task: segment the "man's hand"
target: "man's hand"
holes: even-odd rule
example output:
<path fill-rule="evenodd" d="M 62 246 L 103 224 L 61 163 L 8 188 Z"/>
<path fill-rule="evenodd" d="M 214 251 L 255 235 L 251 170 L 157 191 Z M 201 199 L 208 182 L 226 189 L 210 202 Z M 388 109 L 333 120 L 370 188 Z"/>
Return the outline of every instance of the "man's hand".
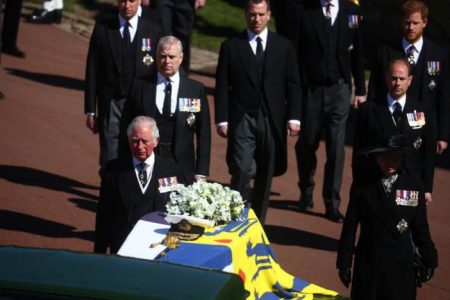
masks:
<path fill-rule="evenodd" d="M 425 193 L 425 198 L 426 204 L 428 204 L 432 202 L 432 194 L 430 193 Z"/>
<path fill-rule="evenodd" d="M 441 154 L 447 149 L 448 143 L 448 142 L 442 140 L 438 140 L 436 144 L 436 153 L 440 155 Z"/>
<path fill-rule="evenodd" d="M 339 275 L 339 277 L 342 283 L 348 288 L 351 281 L 351 272 L 350 268 L 340 268 L 338 273 Z"/>
<path fill-rule="evenodd" d="M 207 177 L 205 176 L 199 175 L 195 175 L 194 178 L 196 182 L 206 182 Z"/>
<path fill-rule="evenodd" d="M 96 116 L 94 115 L 87 115 L 86 118 L 86 126 L 93 132 L 91 133 L 97 134 L 98 132 L 98 121 Z"/>
<path fill-rule="evenodd" d="M 217 127 L 217 132 L 221 137 L 225 138 L 227 137 L 228 125 L 220 125 L 218 126 Z"/>
<path fill-rule="evenodd" d="M 352 107 L 353 105 L 353 108 L 357 109 L 362 103 L 366 102 L 366 96 L 355 96 L 353 102 Z"/>
<path fill-rule="evenodd" d="M 288 125 L 288 135 L 291 136 L 298 136 L 301 129 L 301 127 L 300 125 L 289 122 Z"/>
<path fill-rule="evenodd" d="M 206 6 L 206 0 L 195 0 L 195 9 L 198 9 L 203 7 Z"/>

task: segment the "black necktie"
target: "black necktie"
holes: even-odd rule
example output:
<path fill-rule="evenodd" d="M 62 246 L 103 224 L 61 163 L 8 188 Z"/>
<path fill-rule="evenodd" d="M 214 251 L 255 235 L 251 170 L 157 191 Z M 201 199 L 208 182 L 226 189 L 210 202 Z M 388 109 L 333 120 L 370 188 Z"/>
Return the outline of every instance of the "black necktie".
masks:
<path fill-rule="evenodd" d="M 167 84 L 165 88 L 165 96 L 163 106 L 163 117 L 168 118 L 170 118 L 171 112 L 171 96 L 172 88 L 171 83 L 169 78 L 167 78 Z"/>
<path fill-rule="evenodd" d="M 147 174 L 146 169 L 147 165 L 145 163 L 141 163 L 140 165 L 139 163 L 138 174 L 139 180 L 141 184 L 142 187 L 145 187 L 147 183 Z"/>
<path fill-rule="evenodd" d="M 408 62 L 411 66 L 413 66 L 415 65 L 415 61 L 414 56 L 415 49 L 414 45 L 410 45 L 406 51 L 406 58 Z"/>
<path fill-rule="evenodd" d="M 126 22 L 123 28 L 123 32 L 122 35 L 124 44 L 127 45 L 131 44 L 131 40 L 129 30 L 129 26 L 130 26 L 129 22 Z"/>
<path fill-rule="evenodd" d="M 394 110 L 392 115 L 396 124 L 397 127 L 400 128 L 401 128 L 402 120 L 402 114 L 403 116 L 402 109 L 400 103 L 396 102 L 394 104 Z"/>
<path fill-rule="evenodd" d="M 262 40 L 259 36 L 257 37 L 256 38 L 257 43 L 256 52 L 256 57 L 258 62 L 260 61 L 263 55 L 264 49 L 263 51 Z"/>

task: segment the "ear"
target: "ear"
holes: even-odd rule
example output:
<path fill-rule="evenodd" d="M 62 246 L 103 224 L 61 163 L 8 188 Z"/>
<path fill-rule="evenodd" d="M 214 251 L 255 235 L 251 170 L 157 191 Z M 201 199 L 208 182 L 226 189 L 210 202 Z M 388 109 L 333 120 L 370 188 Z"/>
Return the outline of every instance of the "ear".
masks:
<path fill-rule="evenodd" d="M 158 143 L 159 145 L 160 138 L 159 137 L 155 139 L 154 138 L 153 145 L 154 148 L 157 147 Z"/>

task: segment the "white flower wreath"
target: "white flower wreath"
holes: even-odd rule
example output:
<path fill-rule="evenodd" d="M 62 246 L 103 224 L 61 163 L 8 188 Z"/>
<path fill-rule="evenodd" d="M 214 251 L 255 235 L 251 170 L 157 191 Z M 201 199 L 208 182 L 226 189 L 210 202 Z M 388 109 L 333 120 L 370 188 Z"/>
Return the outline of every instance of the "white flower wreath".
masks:
<path fill-rule="evenodd" d="M 187 187 L 180 186 L 178 190 L 170 194 L 170 199 L 166 205 L 167 212 L 171 215 L 189 216 L 201 219 L 214 221 L 215 225 L 220 225 L 228 223 L 231 221 L 241 220 L 244 207 L 244 202 L 239 192 L 236 191 L 217 183 L 197 182 Z"/>

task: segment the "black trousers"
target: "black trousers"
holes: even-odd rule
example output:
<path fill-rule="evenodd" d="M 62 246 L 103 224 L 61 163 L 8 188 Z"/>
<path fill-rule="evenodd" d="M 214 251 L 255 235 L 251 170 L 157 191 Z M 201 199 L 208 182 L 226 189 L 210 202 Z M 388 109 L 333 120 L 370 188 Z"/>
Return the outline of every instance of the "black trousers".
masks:
<path fill-rule="evenodd" d="M 195 15 L 194 0 L 155 0 L 155 5 L 156 9 L 159 13 L 162 27 L 162 35 L 172 35 L 180 39 L 183 47 L 183 56 L 182 69 L 187 73 L 189 72 L 190 60 L 190 49 L 192 32 L 195 22 Z"/>
<path fill-rule="evenodd" d="M 229 134 L 228 143 L 227 162 L 232 176 L 231 181 L 231 188 L 240 192 L 243 198 L 251 203 L 251 206 L 261 223 L 264 223 L 266 216 L 275 164 L 275 146 L 272 129 L 269 122 L 269 118 L 260 111 L 255 118 L 245 114 L 235 130 Z M 250 195 L 250 180 L 254 177 L 253 195 Z"/>
<path fill-rule="evenodd" d="M 308 201 L 312 201 L 313 192 L 315 184 L 314 177 L 317 165 L 317 158 L 315 153 L 318 148 L 322 131 L 325 131 L 326 159 L 322 196 L 327 210 L 328 209 L 338 208 L 341 200 L 340 195 L 340 190 L 342 181 L 344 158 L 345 133 L 346 125 L 350 107 L 350 86 L 340 79 L 337 83 L 329 85 L 310 87 L 305 98 L 303 123 L 299 138 L 296 144 L 296 153 L 300 187 L 302 200 Z"/>
<path fill-rule="evenodd" d="M 126 100 L 124 97 L 120 99 L 111 99 L 110 108 L 109 113 L 105 116 L 104 120 L 99 121 L 103 123 L 101 129 L 99 133 L 100 145 L 100 156 L 99 160 L 101 168 L 104 168 L 107 162 L 118 158 L 119 154 L 119 148 L 123 148 L 124 146 L 119 144 L 119 138 L 121 137 L 122 115 Z"/>
<path fill-rule="evenodd" d="M 18 31 L 22 4 L 22 0 L 7 0 L 5 4 L 5 11 L 3 20 L 2 41 L 2 47 L 16 47 Z"/>

